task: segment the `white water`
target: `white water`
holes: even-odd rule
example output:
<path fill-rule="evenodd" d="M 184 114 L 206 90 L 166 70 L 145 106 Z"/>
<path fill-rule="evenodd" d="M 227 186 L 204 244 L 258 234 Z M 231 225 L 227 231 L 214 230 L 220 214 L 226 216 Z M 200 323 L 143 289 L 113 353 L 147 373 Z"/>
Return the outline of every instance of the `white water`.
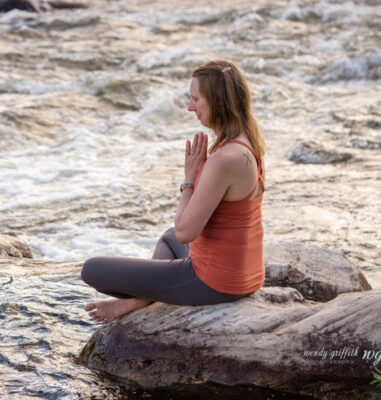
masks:
<path fill-rule="evenodd" d="M 360 267 L 374 288 L 381 288 L 381 156 L 381 100 L 380 96 L 381 58 L 380 42 L 381 8 L 377 1 L 223 1 L 113 1 L 95 0 L 84 10 L 59 10 L 36 14 L 16 10 L 0 16 L 0 213 L 1 233 L 15 235 L 29 242 L 35 258 L 59 261 L 82 261 L 96 255 L 150 257 L 158 237 L 173 221 L 178 200 L 178 188 L 183 179 L 183 155 L 186 141 L 201 129 L 196 117 L 187 112 L 189 77 L 194 68 L 210 59 L 225 58 L 237 62 L 250 84 L 255 112 L 267 143 L 266 164 L 267 189 L 264 197 L 263 210 L 266 240 L 295 240 L 344 252 L 353 264 Z M 86 339 L 93 328 L 83 323 L 80 304 L 55 303 L 55 281 L 83 303 L 94 295 L 78 278 L 79 269 L 73 277 L 52 274 L 52 287 L 46 287 L 47 303 L 66 311 Z M 297 164 L 286 159 L 297 141 L 318 143 L 336 151 L 350 153 L 352 157 L 347 163 Z M 15 276 L 18 287 L 5 295 L 5 315 L 13 315 L 7 299 L 27 306 L 27 310 L 40 310 L 40 304 L 26 303 L 18 291 L 33 299 L 45 282 L 43 276 L 31 281 Z M 6 334 L 25 325 L 26 312 L 19 322 L 4 326 Z M 70 397 L 70 392 L 56 376 L 54 385 Z M 81 387 L 74 369 L 67 374 L 77 388 Z M 38 392 L 41 379 L 33 375 L 32 379 Z M 20 388 L 14 392 L 22 398 L 30 396 Z M 57 321 L 53 319 L 46 327 L 52 330 Z M 70 334 L 74 328 L 63 324 Z M 14 371 L 7 365 L 4 374 Z M 46 357 L 59 354 L 54 349 Z"/>

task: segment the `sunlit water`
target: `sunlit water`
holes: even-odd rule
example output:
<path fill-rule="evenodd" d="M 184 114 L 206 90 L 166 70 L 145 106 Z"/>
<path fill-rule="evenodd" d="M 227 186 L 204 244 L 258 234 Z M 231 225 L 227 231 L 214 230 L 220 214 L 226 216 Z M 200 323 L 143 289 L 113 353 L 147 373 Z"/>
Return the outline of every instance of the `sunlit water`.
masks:
<path fill-rule="evenodd" d="M 185 141 L 202 128 L 195 117 L 186 111 L 190 71 L 201 63 L 217 58 L 232 59 L 243 69 L 252 91 L 254 109 L 267 143 L 267 152 L 265 160 L 267 185 L 263 206 L 266 240 L 293 240 L 341 251 L 365 273 L 373 287 L 380 288 L 381 196 L 381 101 L 380 97 L 381 57 L 379 37 L 381 13 L 379 1 L 258 1 L 254 2 L 214 1 L 96 1 L 88 9 L 34 14 L 16 10 L 0 16 L 0 214 L 2 233 L 15 235 L 29 242 L 36 260 L 26 266 L 12 267 L 4 260 L 0 263 L 1 308 L 0 347 L 0 395 L 6 399 L 46 398 L 51 399 L 100 398 L 122 398 L 121 387 L 74 363 L 80 350 L 97 327 L 82 309 L 96 293 L 80 281 L 81 262 L 94 255 L 150 257 L 158 236 L 173 223 L 178 198 L 178 186 L 182 182 Z M 314 141 L 336 151 L 348 153 L 353 157 L 346 163 L 298 164 L 288 160 L 288 154 L 298 141 Z M 60 269 L 50 267 L 46 260 L 65 262 Z"/>

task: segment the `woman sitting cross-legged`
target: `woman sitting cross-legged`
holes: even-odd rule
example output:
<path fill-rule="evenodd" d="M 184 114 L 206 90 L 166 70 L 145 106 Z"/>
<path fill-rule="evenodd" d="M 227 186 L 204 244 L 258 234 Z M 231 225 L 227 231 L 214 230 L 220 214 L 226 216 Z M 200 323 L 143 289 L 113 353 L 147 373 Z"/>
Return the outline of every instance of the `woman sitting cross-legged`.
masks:
<path fill-rule="evenodd" d="M 188 110 L 195 113 L 202 124 L 212 129 L 216 139 L 208 152 L 208 136 L 201 132 L 195 135 L 192 142 L 186 141 L 185 158 L 185 180 L 181 187 L 181 195 L 173 227 L 167 229 L 157 242 L 152 259 L 144 259 L 128 257 L 93 257 L 85 261 L 81 274 L 84 281 L 99 291 L 115 298 L 87 304 L 85 309 L 92 318 L 100 322 L 108 322 L 120 316 L 156 301 L 179 305 L 205 305 L 233 301 L 257 291 L 263 284 L 265 275 L 263 253 L 262 201 L 264 189 L 264 171 L 263 166 L 264 142 L 251 111 L 251 98 L 246 80 L 236 65 L 232 62 L 217 60 L 198 67 L 193 73 L 190 88 L 190 99 Z"/>

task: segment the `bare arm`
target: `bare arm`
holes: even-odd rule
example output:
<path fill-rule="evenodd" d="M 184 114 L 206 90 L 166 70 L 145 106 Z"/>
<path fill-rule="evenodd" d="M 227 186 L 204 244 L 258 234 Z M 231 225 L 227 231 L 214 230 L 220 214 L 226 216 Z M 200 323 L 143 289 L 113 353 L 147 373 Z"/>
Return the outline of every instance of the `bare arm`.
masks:
<path fill-rule="evenodd" d="M 190 189 L 185 189 L 182 193 L 175 220 L 175 230 L 177 239 L 183 243 L 188 243 L 195 239 L 201 232 L 205 226 L 224 195 L 229 186 L 231 181 L 229 165 L 230 161 L 228 157 L 222 153 L 216 152 L 211 155 L 205 163 L 204 168 L 199 180 L 197 187 L 194 191 Z"/>

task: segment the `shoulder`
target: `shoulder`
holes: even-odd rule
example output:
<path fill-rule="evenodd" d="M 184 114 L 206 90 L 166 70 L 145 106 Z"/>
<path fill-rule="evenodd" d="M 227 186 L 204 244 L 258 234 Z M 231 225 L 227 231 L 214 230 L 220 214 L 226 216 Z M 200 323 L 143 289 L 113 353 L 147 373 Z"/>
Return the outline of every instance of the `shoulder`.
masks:
<path fill-rule="evenodd" d="M 206 171 L 206 173 L 217 173 L 222 178 L 228 178 L 230 172 L 234 170 L 234 166 L 237 161 L 237 154 L 229 150 L 223 148 L 219 148 L 219 149 L 210 154 L 205 164 L 204 168 Z"/>
<path fill-rule="evenodd" d="M 210 157 L 216 165 L 224 166 L 227 170 L 234 171 L 240 170 L 244 167 L 249 163 L 251 164 L 254 162 L 255 158 L 252 152 L 246 147 L 241 144 L 232 142 L 234 143 L 228 143 L 226 144 L 210 155 Z"/>
<path fill-rule="evenodd" d="M 234 158 L 234 154 L 231 150 L 226 148 L 228 145 L 222 146 L 224 147 L 219 148 L 215 151 L 208 157 L 208 162 L 210 159 L 210 162 L 216 165 L 223 166 L 227 166 Z"/>

